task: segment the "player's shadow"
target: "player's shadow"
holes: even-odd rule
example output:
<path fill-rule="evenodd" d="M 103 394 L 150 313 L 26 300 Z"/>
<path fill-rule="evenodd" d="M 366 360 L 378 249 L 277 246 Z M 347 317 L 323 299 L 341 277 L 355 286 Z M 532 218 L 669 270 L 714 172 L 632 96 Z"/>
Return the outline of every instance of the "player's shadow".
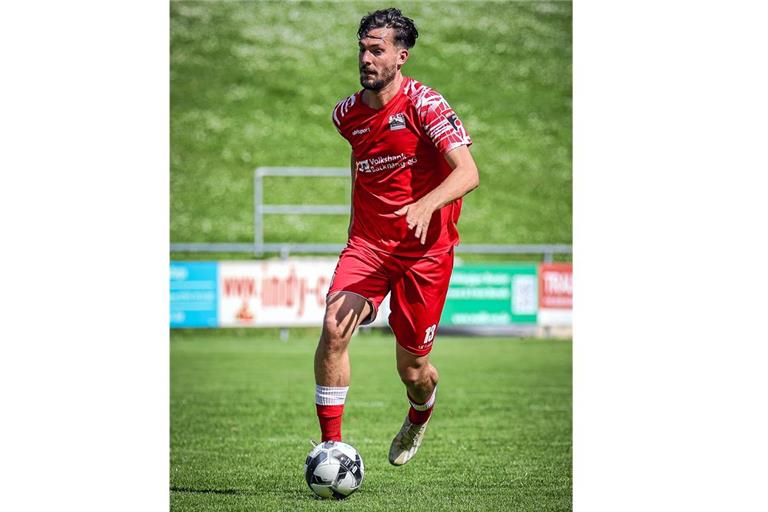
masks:
<path fill-rule="evenodd" d="M 281 495 L 290 500 L 311 501 L 317 501 L 319 498 L 310 492 L 306 487 L 302 488 L 278 489 L 265 489 L 261 491 L 246 491 L 239 489 L 233 489 L 229 488 L 223 489 L 211 489 L 203 488 L 203 489 L 184 487 L 172 486 L 169 491 L 174 492 L 196 494 L 208 494 L 223 495 L 246 496 L 257 496 L 269 494 L 277 495 Z"/>
<path fill-rule="evenodd" d="M 254 493 L 251 493 L 236 489 L 199 489 L 184 487 L 171 486 L 169 491 L 176 492 L 198 494 L 207 494 L 230 495 L 250 495 Z"/>

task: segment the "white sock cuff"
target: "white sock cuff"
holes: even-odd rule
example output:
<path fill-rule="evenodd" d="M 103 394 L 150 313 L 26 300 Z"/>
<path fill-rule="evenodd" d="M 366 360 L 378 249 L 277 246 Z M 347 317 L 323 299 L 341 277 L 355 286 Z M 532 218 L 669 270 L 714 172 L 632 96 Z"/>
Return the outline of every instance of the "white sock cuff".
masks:
<path fill-rule="evenodd" d="M 315 400 L 317 405 L 342 405 L 344 404 L 349 387 L 329 387 L 318 385 L 316 385 Z"/>
<path fill-rule="evenodd" d="M 436 398 L 436 393 L 437 385 L 435 387 L 432 394 L 427 402 L 423 404 L 417 404 L 412 401 L 408 398 L 410 405 L 417 411 L 425 411 L 433 406 Z"/>

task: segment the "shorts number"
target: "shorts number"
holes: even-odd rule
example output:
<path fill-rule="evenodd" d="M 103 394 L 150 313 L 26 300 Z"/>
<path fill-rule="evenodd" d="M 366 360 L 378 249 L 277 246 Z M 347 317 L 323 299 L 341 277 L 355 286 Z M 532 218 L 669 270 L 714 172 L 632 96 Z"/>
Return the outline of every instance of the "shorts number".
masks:
<path fill-rule="evenodd" d="M 436 329 L 436 324 L 431 325 L 433 326 L 428 327 L 425 331 L 425 337 L 423 343 L 423 344 L 427 344 L 431 342 L 434 338 Z"/>

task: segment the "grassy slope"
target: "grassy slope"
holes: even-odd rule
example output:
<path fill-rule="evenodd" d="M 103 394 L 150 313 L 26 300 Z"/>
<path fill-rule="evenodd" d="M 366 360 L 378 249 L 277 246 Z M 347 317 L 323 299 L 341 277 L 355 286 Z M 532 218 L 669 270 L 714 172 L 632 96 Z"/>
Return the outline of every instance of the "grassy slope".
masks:
<path fill-rule="evenodd" d="M 330 110 L 337 100 L 357 90 L 355 31 L 361 15 L 382 5 L 368 2 L 313 3 L 251 2 L 172 2 L 171 7 L 171 240 L 175 242 L 252 242 L 252 170 L 258 166 L 347 166 L 349 150 L 329 121 Z M 463 119 L 474 140 L 473 152 L 481 172 L 482 187 L 467 197 L 460 228 L 466 243 L 571 243 L 571 5 L 567 2 L 400 2 L 401 9 L 416 21 L 422 35 L 404 72 L 441 91 Z M 346 217 L 270 217 L 266 230 L 266 241 L 344 241 Z M 271 183 L 269 203 L 346 202 L 345 180 L 312 182 L 300 186 L 288 179 Z"/>
<path fill-rule="evenodd" d="M 366 477 L 362 490 L 345 502 L 323 502 L 313 499 L 302 478 L 302 464 L 310 446 L 307 440 L 318 433 L 312 400 L 312 356 L 317 337 L 297 330 L 288 343 L 277 342 L 274 331 L 248 331 L 174 332 L 171 345 L 171 392 L 171 501 L 173 510 L 428 510 L 433 511 L 452 510 L 571 510 L 571 343 L 558 341 L 457 338 L 440 338 L 432 356 L 441 373 L 439 401 L 419 456 L 402 469 L 390 466 L 386 460 L 389 443 L 406 411 L 404 392 L 395 372 L 393 338 L 374 333 L 357 335 L 350 348 L 354 375 L 344 422 L 345 440 L 360 449 L 366 465 Z"/>

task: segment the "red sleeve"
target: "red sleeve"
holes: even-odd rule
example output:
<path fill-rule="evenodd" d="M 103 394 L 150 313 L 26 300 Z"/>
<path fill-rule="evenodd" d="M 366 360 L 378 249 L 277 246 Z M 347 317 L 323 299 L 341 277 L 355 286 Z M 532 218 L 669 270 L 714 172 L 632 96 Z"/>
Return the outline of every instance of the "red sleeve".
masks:
<path fill-rule="evenodd" d="M 349 140 L 345 133 L 344 126 L 345 117 L 356 101 L 355 95 L 353 95 L 337 103 L 332 112 L 331 119 L 334 125 L 338 131 L 345 139 Z"/>
<path fill-rule="evenodd" d="M 452 108 L 442 96 L 434 90 L 430 90 L 428 94 L 424 96 L 417 106 L 422 129 L 441 153 L 444 154 L 461 145 L 469 146 L 473 143 L 464 126 Z"/>
<path fill-rule="evenodd" d="M 339 117 L 338 118 L 340 104 L 337 104 L 335 108 L 333 110 L 331 117 L 331 119 L 335 127 L 339 133 L 340 135 L 344 136 L 342 131 L 341 128 L 341 121 Z"/>

